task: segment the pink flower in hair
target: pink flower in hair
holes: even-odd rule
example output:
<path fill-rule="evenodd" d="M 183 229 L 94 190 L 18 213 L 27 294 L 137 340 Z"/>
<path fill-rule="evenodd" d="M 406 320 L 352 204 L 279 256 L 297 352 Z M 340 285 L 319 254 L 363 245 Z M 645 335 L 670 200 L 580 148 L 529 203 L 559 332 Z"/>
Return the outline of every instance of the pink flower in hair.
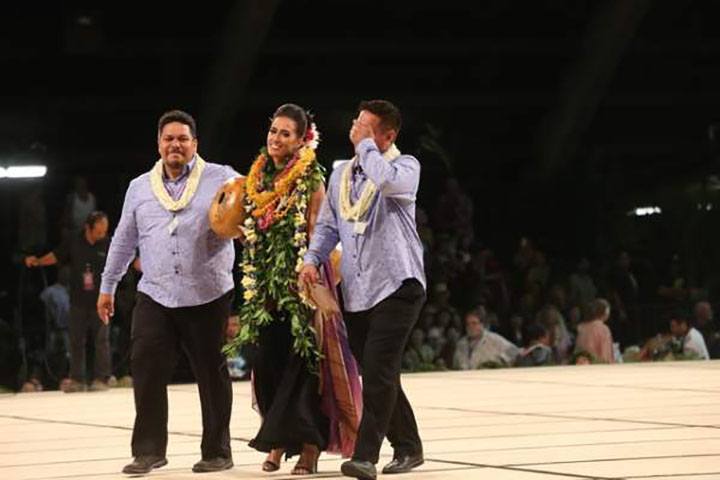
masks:
<path fill-rule="evenodd" d="M 316 150 L 319 144 L 320 140 L 320 134 L 315 123 L 313 121 L 307 130 L 305 137 L 305 141 L 308 147 L 312 149 L 312 150 Z"/>

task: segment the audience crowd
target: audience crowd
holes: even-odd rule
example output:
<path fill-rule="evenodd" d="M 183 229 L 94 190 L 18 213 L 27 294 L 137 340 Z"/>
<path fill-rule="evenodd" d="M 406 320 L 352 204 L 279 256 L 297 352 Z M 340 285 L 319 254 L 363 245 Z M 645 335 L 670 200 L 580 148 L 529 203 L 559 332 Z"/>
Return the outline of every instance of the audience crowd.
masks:
<path fill-rule="evenodd" d="M 629 252 L 619 250 L 612 260 L 554 258 L 532 238 L 521 238 L 512 257 L 503 262 L 474 232 L 474 204 L 456 179 L 449 178 L 433 210 L 417 209 L 417 230 L 424 246 L 429 297 L 408 343 L 402 362 L 406 372 L 686 359 L 720 358 L 720 334 L 708 288 L 689 279 L 677 254 L 670 259 L 665 273 L 651 277 L 638 273 Z M 143 271 L 138 258 L 117 291 L 116 313 L 107 332 L 83 324 L 83 332 L 73 334 L 73 317 L 81 306 L 87 319 L 92 313 L 86 297 L 94 296 L 102 264 L 72 251 L 73 242 L 98 251 L 107 248 L 107 240 L 93 229 L 98 218 L 105 219 L 85 179 L 77 178 L 67 198 L 59 228 L 61 244 L 54 248 L 48 245 L 48 224 L 40 190 L 33 190 L 19 206 L 18 238 L 19 262 L 25 266 L 20 278 L 19 317 L 12 325 L 0 318 L 3 360 L 0 383 L 9 390 L 34 391 L 55 388 L 72 392 L 132 385 L 129 363 L 130 327 L 137 283 Z M 252 349 L 245 349 L 242 354 L 227 360 L 234 379 L 247 379 L 252 363 Z M 239 321 L 236 315 L 228 319 L 228 339 L 239 330 Z M 57 263 L 53 275 L 47 275 L 44 268 Z M 73 265 L 74 255 L 80 259 L 81 265 Z M 96 337 L 87 342 L 87 333 Z"/>

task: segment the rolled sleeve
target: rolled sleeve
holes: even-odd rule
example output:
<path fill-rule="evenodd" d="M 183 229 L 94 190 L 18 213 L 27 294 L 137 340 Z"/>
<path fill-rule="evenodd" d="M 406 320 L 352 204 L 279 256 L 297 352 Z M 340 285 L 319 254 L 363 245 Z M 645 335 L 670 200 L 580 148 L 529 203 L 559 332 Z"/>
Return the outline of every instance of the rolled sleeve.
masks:
<path fill-rule="evenodd" d="M 136 202 L 134 196 L 134 192 L 133 183 L 131 183 L 125 198 L 121 216 L 110 245 L 107 259 L 102 276 L 100 291 L 101 293 L 114 295 L 118 285 L 124 274 L 125 274 L 130 263 L 135 257 L 136 250 L 138 245 L 138 232 L 135 217 Z"/>
<path fill-rule="evenodd" d="M 356 148 L 356 153 L 360 162 L 360 165 L 367 176 L 377 187 L 381 194 L 387 197 L 411 202 L 415 201 L 419 184 L 420 172 L 420 165 L 417 159 L 408 155 L 401 155 L 390 163 L 384 159 L 374 140 L 367 138 L 359 142 Z"/>
<path fill-rule="evenodd" d="M 332 178 L 329 184 L 328 191 L 321 206 L 307 252 L 303 258 L 304 263 L 318 266 L 326 261 L 329 257 L 330 253 L 338 243 L 340 239 L 339 235 L 337 214 L 334 202 L 336 195 L 335 183 Z M 333 172 L 334 177 L 337 172 Z"/>

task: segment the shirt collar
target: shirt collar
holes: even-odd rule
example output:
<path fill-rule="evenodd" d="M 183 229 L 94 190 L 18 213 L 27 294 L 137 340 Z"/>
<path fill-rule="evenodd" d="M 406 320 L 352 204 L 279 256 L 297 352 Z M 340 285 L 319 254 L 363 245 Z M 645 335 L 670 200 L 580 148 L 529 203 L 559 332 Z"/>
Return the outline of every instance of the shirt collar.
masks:
<path fill-rule="evenodd" d="M 189 163 L 184 166 L 182 174 L 175 179 L 170 179 L 163 168 L 163 180 L 167 182 L 172 182 L 176 183 L 181 181 L 185 179 L 189 174 L 195 166 L 196 162 L 197 155 L 194 155 Z"/>

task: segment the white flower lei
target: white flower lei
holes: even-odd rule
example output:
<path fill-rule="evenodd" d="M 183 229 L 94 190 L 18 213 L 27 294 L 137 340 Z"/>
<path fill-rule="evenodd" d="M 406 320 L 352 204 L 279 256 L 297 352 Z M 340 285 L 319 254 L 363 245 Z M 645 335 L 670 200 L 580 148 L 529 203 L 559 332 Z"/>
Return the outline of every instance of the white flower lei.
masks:
<path fill-rule="evenodd" d="M 367 179 L 365 186 L 357 202 L 354 205 L 351 200 L 352 171 L 356 162 L 359 162 L 356 155 L 351 161 L 347 163 L 341 177 L 339 194 L 340 212 L 342 218 L 347 221 L 356 222 L 365 216 L 371 205 L 377 191 L 377 186 L 369 179 Z M 386 161 L 391 162 L 402 154 L 393 143 L 382 156 Z"/>
<path fill-rule="evenodd" d="M 163 160 L 159 159 L 155 164 L 150 172 L 151 189 L 159 202 L 166 210 L 174 212 L 184 209 L 190 202 L 197 190 L 202 173 L 205 167 L 206 163 L 199 155 L 196 155 L 196 162 L 188 177 L 186 185 L 181 196 L 178 200 L 173 200 L 165 188 L 163 181 Z"/>

